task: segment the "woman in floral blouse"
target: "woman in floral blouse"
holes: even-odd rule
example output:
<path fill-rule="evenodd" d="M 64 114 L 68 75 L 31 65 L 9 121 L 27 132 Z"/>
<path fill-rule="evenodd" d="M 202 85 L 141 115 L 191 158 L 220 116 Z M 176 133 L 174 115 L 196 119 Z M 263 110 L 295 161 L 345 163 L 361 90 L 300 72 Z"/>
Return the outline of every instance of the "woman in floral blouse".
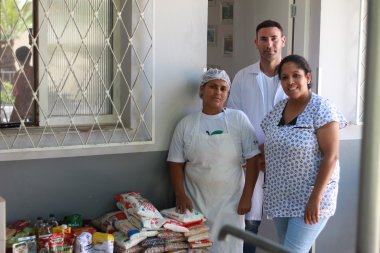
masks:
<path fill-rule="evenodd" d="M 311 70 L 308 63 L 302 56 L 294 55 L 289 55 L 282 60 L 278 67 L 278 74 L 283 88 L 288 98 L 279 102 L 274 108 L 263 120 L 261 125 L 266 137 L 265 144 L 266 178 L 264 193 L 264 210 L 269 218 L 273 219 L 280 242 L 294 252 L 308 252 L 315 240 L 326 224 L 329 218 L 334 214 L 336 207 L 340 167 L 338 159 L 339 151 L 339 130 L 348 124 L 343 116 L 329 100 L 313 93 L 310 88 L 312 79 Z"/>

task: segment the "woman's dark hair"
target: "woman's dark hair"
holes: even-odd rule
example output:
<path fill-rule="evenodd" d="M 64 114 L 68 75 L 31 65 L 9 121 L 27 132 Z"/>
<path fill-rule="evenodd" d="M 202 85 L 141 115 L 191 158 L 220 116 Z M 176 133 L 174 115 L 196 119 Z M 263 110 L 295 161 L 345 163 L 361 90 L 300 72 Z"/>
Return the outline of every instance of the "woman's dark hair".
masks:
<path fill-rule="evenodd" d="M 290 62 L 295 64 L 301 69 L 304 71 L 305 75 L 312 72 L 310 67 L 309 64 L 305 58 L 299 55 L 289 55 L 287 56 L 281 60 L 280 64 L 277 66 L 276 71 L 280 79 L 281 79 L 282 66 L 286 63 Z M 312 85 L 311 83 L 312 82 L 308 83 L 308 88 L 310 89 Z"/>

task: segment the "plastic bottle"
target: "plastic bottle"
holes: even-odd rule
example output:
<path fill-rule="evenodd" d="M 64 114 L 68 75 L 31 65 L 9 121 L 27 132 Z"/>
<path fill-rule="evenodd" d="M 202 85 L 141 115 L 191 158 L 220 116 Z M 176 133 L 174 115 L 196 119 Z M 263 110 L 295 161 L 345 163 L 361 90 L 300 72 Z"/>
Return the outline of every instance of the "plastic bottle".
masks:
<path fill-rule="evenodd" d="M 50 227 L 51 228 L 58 226 L 59 226 L 59 224 L 54 214 L 50 214 L 48 220 L 48 224 Z"/>
<path fill-rule="evenodd" d="M 70 234 L 71 232 L 71 227 L 67 226 L 66 224 L 62 224 L 61 226 L 64 231 L 65 234 Z"/>
<path fill-rule="evenodd" d="M 33 232 L 36 237 L 38 237 L 40 228 L 44 222 L 42 217 L 37 217 L 37 219 L 35 223 L 33 228 Z"/>
<path fill-rule="evenodd" d="M 48 223 L 47 222 L 43 222 L 40 226 L 38 231 L 38 235 L 40 236 L 47 235 L 51 234 L 51 229 Z"/>

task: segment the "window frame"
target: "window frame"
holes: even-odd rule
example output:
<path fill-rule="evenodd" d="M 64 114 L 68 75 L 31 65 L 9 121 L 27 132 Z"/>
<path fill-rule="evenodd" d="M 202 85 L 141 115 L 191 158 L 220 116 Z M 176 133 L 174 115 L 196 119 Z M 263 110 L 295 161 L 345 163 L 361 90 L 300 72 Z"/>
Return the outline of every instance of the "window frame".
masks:
<path fill-rule="evenodd" d="M 152 35 L 151 40 L 151 52 L 151 80 L 147 82 L 151 83 L 150 107 L 152 112 L 151 113 L 150 139 L 140 140 L 136 140 L 136 133 L 133 133 L 133 128 L 138 125 L 145 124 L 143 119 L 136 123 L 137 120 L 132 119 L 133 115 L 127 120 L 131 125 L 123 130 L 129 133 L 130 140 L 122 143 L 88 144 L 48 147 L 19 148 L 15 149 L 0 149 L 0 154 L 3 154 L 0 160 L 18 160 L 44 158 L 91 155 L 103 154 L 107 153 L 112 154 L 128 152 L 139 152 L 140 148 L 146 149 L 145 145 L 150 145 L 155 143 L 154 138 L 155 121 L 154 116 L 154 106 L 155 96 L 153 75 L 154 77 L 154 38 Z M 36 47 L 33 47 L 33 62 L 35 67 L 35 79 L 39 80 L 41 73 L 41 68 L 39 64 L 39 59 Z M 110 123 L 116 125 L 115 119 L 118 119 L 114 114 L 102 117 L 108 119 L 105 121 L 102 120 L 99 124 L 103 126 Z M 32 132 L 37 133 L 45 131 L 47 124 L 40 119 L 41 125 L 34 127 L 28 127 Z M 39 25 L 39 19 L 40 15 L 33 15 L 33 25 L 34 39 Z M 0 138 L 7 134 L 11 135 L 16 129 L 2 129 Z M 114 97 L 114 104 L 120 108 L 123 97 L 115 96 Z M 47 98 L 47 89 L 41 89 L 41 91 L 39 86 L 38 91 L 38 96 Z M 40 0 L 32 0 L 34 11 L 37 9 L 37 13 L 41 13 L 38 7 Z M 114 88 L 114 94 L 120 94 L 120 84 Z M 77 124 L 76 126 L 82 129 L 90 127 L 86 124 Z M 154 33 L 154 20 L 151 16 L 151 33 Z M 152 10 L 152 16 L 154 12 L 154 1 L 149 0 Z M 109 128 L 107 132 L 115 132 L 115 129 Z M 41 99 L 40 102 L 46 103 L 48 99 Z M 50 126 L 51 129 L 56 128 L 58 130 L 59 126 Z M 99 134 L 102 131 L 92 130 L 95 133 Z M 38 43 L 38 39 L 33 42 L 42 47 Z M 92 117 L 87 117 L 90 121 L 95 119 Z M 62 131 L 61 134 L 67 134 L 67 131 Z M 33 137 L 33 133 L 28 137 Z M 115 15 L 111 18 L 115 19 Z M 127 93 L 124 97 L 128 96 Z M 120 39 L 118 37 L 116 41 Z M 112 43 L 118 43 L 114 41 Z M 120 34 L 116 32 L 115 34 Z"/>

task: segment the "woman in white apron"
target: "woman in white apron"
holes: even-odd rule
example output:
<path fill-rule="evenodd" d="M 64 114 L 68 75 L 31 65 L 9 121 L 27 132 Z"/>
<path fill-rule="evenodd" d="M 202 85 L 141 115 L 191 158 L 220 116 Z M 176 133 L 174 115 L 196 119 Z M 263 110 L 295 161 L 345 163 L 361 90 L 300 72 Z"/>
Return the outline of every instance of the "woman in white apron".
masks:
<path fill-rule="evenodd" d="M 179 122 L 174 132 L 168 155 L 170 174 L 176 198 L 176 208 L 181 212 L 194 209 L 201 211 L 205 215 L 208 224 L 211 228 L 211 239 L 214 245 L 210 248 L 210 252 L 227 253 L 236 253 L 243 252 L 243 241 L 234 237 L 228 237 L 226 241 L 218 241 L 217 236 L 221 227 L 226 224 L 244 229 L 244 214 L 250 211 L 253 191 L 258 174 L 256 167 L 257 161 L 256 156 L 259 152 L 256 136 L 253 128 L 245 114 L 241 111 L 223 108 L 223 106 L 228 96 L 230 88 L 230 80 L 225 71 L 216 69 L 209 69 L 203 76 L 200 88 L 200 96 L 202 100 L 202 111 L 188 115 Z M 246 174 L 242 168 L 242 163 L 246 163 Z"/>

